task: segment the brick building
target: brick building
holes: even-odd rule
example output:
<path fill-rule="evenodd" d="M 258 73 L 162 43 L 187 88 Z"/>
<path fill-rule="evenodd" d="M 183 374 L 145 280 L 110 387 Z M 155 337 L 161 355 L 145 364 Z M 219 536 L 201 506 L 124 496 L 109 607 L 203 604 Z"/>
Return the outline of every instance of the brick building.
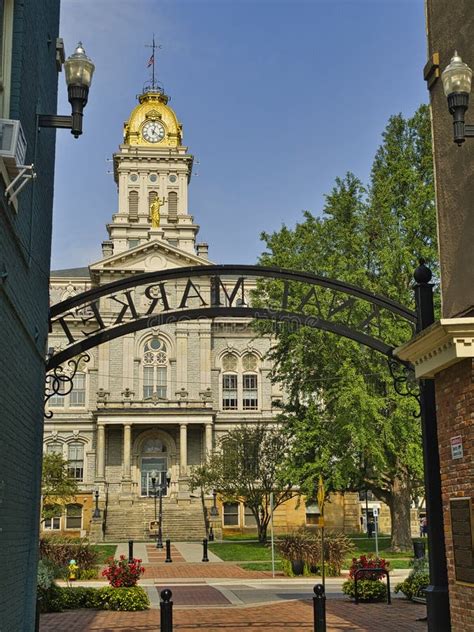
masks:
<path fill-rule="evenodd" d="M 3 571 L 0 578 L 0 629 L 9 632 L 20 632 L 34 628 L 43 412 L 45 353 L 48 329 L 48 297 L 55 146 L 55 130 L 37 130 L 36 117 L 38 112 L 56 113 L 58 72 L 56 61 L 56 43 L 59 25 L 59 0 L 4 0 L 0 5 L 1 50 L 0 61 L 0 148 L 0 302 L 1 352 L 0 375 L 0 537 Z M 33 164 L 37 175 L 36 179 L 27 183 L 17 198 L 5 194 L 6 189 L 19 172 L 19 165 Z"/>

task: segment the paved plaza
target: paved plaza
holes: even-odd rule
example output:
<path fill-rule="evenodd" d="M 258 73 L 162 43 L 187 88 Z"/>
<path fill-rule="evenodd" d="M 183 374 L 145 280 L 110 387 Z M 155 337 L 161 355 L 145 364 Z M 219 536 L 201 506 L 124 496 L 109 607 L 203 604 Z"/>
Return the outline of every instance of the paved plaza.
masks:
<path fill-rule="evenodd" d="M 205 632 L 225 632 L 254 630 L 260 632 L 271 632 L 278 629 L 286 632 L 313 631 L 313 611 L 311 601 L 299 601 L 282 602 L 261 606 L 242 607 L 228 606 L 209 608 L 202 604 L 199 608 L 191 607 L 174 607 L 174 630 L 178 632 L 191 632 L 199 630 Z M 396 599 L 390 607 L 385 604 L 369 604 L 357 606 L 345 600 L 337 599 L 329 599 L 327 605 L 327 632 L 401 632 L 426 632 L 426 623 L 415 620 L 424 615 L 426 609 L 422 606 Z M 131 612 L 123 613 L 102 612 L 82 610 L 55 614 L 42 615 L 41 620 L 40 632 L 81 632 L 85 631 L 122 632 L 159 632 L 159 611 L 153 610 L 135 613 Z"/>
<path fill-rule="evenodd" d="M 159 631 L 159 615 L 160 591 L 164 588 L 171 588 L 173 595 L 174 630 L 181 632 L 197 630 L 208 631 L 256 630 L 263 632 L 274 630 L 313 630 L 312 588 L 319 578 L 288 578 L 281 575 L 274 578 L 269 571 L 246 571 L 236 564 L 224 562 L 209 552 L 210 563 L 202 563 L 202 546 L 197 543 L 176 543 L 171 546 L 172 563 L 165 563 L 165 551 L 158 549 L 152 544 L 135 543 L 134 555 L 142 559 L 147 570 L 140 583 L 150 598 L 151 610 L 143 612 L 110 612 L 83 610 L 41 615 L 41 631 L 60 631 L 76 632 L 99 630 L 120 632 Z M 426 608 L 395 597 L 392 604 L 361 604 L 357 606 L 342 596 L 341 587 L 344 577 L 326 579 L 327 609 L 327 631 L 380 632 L 382 623 L 384 632 L 426 631 L 426 623 L 416 620 L 426 614 Z M 393 571 L 392 585 L 404 578 L 408 571 Z M 128 545 L 119 544 L 115 555 L 128 555 Z M 92 586 L 104 585 L 103 581 L 88 581 L 80 584 Z"/>

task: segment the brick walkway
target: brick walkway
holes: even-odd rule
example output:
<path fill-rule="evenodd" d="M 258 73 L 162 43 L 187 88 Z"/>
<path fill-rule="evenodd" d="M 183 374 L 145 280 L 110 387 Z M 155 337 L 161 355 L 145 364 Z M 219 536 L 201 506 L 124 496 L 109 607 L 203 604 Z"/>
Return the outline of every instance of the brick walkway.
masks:
<path fill-rule="evenodd" d="M 207 608 L 174 608 L 174 632 L 234 632 L 246 631 L 271 632 L 280 630 L 286 632 L 313 631 L 313 616 L 312 603 L 307 601 L 280 602 L 263 606 Z M 426 610 L 424 606 L 396 599 L 390 607 L 385 604 L 369 604 L 356 606 L 347 600 L 329 599 L 327 603 L 327 632 L 426 632 L 426 622 L 416 622 L 416 618 L 424 615 Z M 159 632 L 159 611 L 155 610 L 135 613 L 116 613 L 81 610 L 41 616 L 40 632 L 90 632 L 94 631 L 109 632 Z"/>
<path fill-rule="evenodd" d="M 220 579 L 225 578 L 248 579 L 257 579 L 268 578 L 272 576 L 271 572 L 263 571 L 251 571 L 243 569 L 236 564 L 220 563 L 175 563 L 173 557 L 173 563 L 169 564 L 163 563 L 159 564 L 147 563 L 143 579 L 160 579 L 205 578 L 211 578 Z"/>
<path fill-rule="evenodd" d="M 147 545 L 146 548 L 147 553 L 148 561 L 145 565 L 160 563 L 165 563 L 166 555 L 166 548 L 161 549 L 157 549 L 155 545 Z M 179 562 L 185 562 L 184 558 L 175 546 L 171 544 L 171 555 L 172 563 Z"/>

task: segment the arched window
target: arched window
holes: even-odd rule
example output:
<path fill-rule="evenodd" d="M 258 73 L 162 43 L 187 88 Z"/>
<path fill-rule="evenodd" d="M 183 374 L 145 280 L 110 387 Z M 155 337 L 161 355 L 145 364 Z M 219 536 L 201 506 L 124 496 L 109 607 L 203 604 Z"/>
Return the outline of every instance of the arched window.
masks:
<path fill-rule="evenodd" d="M 157 196 L 157 191 L 150 191 L 148 195 L 148 207 L 150 207 L 152 203 Z"/>
<path fill-rule="evenodd" d="M 256 356 L 252 354 L 246 354 L 242 361 L 243 372 L 242 391 L 242 398 L 243 410 L 254 410 L 258 409 L 258 385 L 257 362 Z"/>
<path fill-rule="evenodd" d="M 167 395 L 167 369 L 168 361 L 166 345 L 161 339 L 155 336 L 145 343 L 143 357 L 143 395 L 144 399 L 151 398 L 155 393 L 158 398 L 166 399 Z"/>
<path fill-rule="evenodd" d="M 238 407 L 238 388 L 237 357 L 232 354 L 227 354 L 223 357 L 222 364 L 223 368 L 222 383 L 222 406 L 223 410 L 236 410 Z"/>
<path fill-rule="evenodd" d="M 66 529 L 73 529 L 80 530 L 82 527 L 82 505 L 78 504 L 70 504 L 66 506 Z"/>
<path fill-rule="evenodd" d="M 68 443 L 68 473 L 70 477 L 78 481 L 83 481 L 84 463 L 84 446 L 81 442 Z"/>
<path fill-rule="evenodd" d="M 178 196 L 176 192 L 172 191 L 168 195 L 168 222 L 172 223 L 177 221 L 178 203 Z"/>
<path fill-rule="evenodd" d="M 51 442 L 47 444 L 46 445 L 46 453 L 49 454 L 58 454 L 62 456 L 63 454 L 63 444 L 59 442 Z"/>
<path fill-rule="evenodd" d="M 138 222 L 138 191 L 130 191 L 128 200 L 129 204 L 129 222 Z"/>

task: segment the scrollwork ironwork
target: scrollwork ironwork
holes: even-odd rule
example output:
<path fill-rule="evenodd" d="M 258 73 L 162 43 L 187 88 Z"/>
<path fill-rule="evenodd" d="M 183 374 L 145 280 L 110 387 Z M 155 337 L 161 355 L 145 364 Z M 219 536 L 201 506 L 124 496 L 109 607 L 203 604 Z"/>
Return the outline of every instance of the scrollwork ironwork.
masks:
<path fill-rule="evenodd" d="M 415 373 L 413 367 L 409 364 L 392 357 L 387 359 L 389 370 L 392 377 L 395 391 L 397 394 L 403 397 L 412 397 L 418 402 L 418 411 L 413 413 L 414 418 L 419 418 L 421 415 L 421 406 L 419 385 L 415 377 Z"/>
<path fill-rule="evenodd" d="M 47 404 L 51 397 L 56 396 L 64 397 L 71 393 L 74 385 L 74 378 L 79 368 L 80 364 L 89 362 L 91 358 L 88 353 L 83 353 L 78 356 L 68 361 L 66 369 L 62 364 L 56 367 L 46 375 L 45 383 L 44 416 L 47 420 L 53 418 L 53 411 L 46 409 Z"/>

